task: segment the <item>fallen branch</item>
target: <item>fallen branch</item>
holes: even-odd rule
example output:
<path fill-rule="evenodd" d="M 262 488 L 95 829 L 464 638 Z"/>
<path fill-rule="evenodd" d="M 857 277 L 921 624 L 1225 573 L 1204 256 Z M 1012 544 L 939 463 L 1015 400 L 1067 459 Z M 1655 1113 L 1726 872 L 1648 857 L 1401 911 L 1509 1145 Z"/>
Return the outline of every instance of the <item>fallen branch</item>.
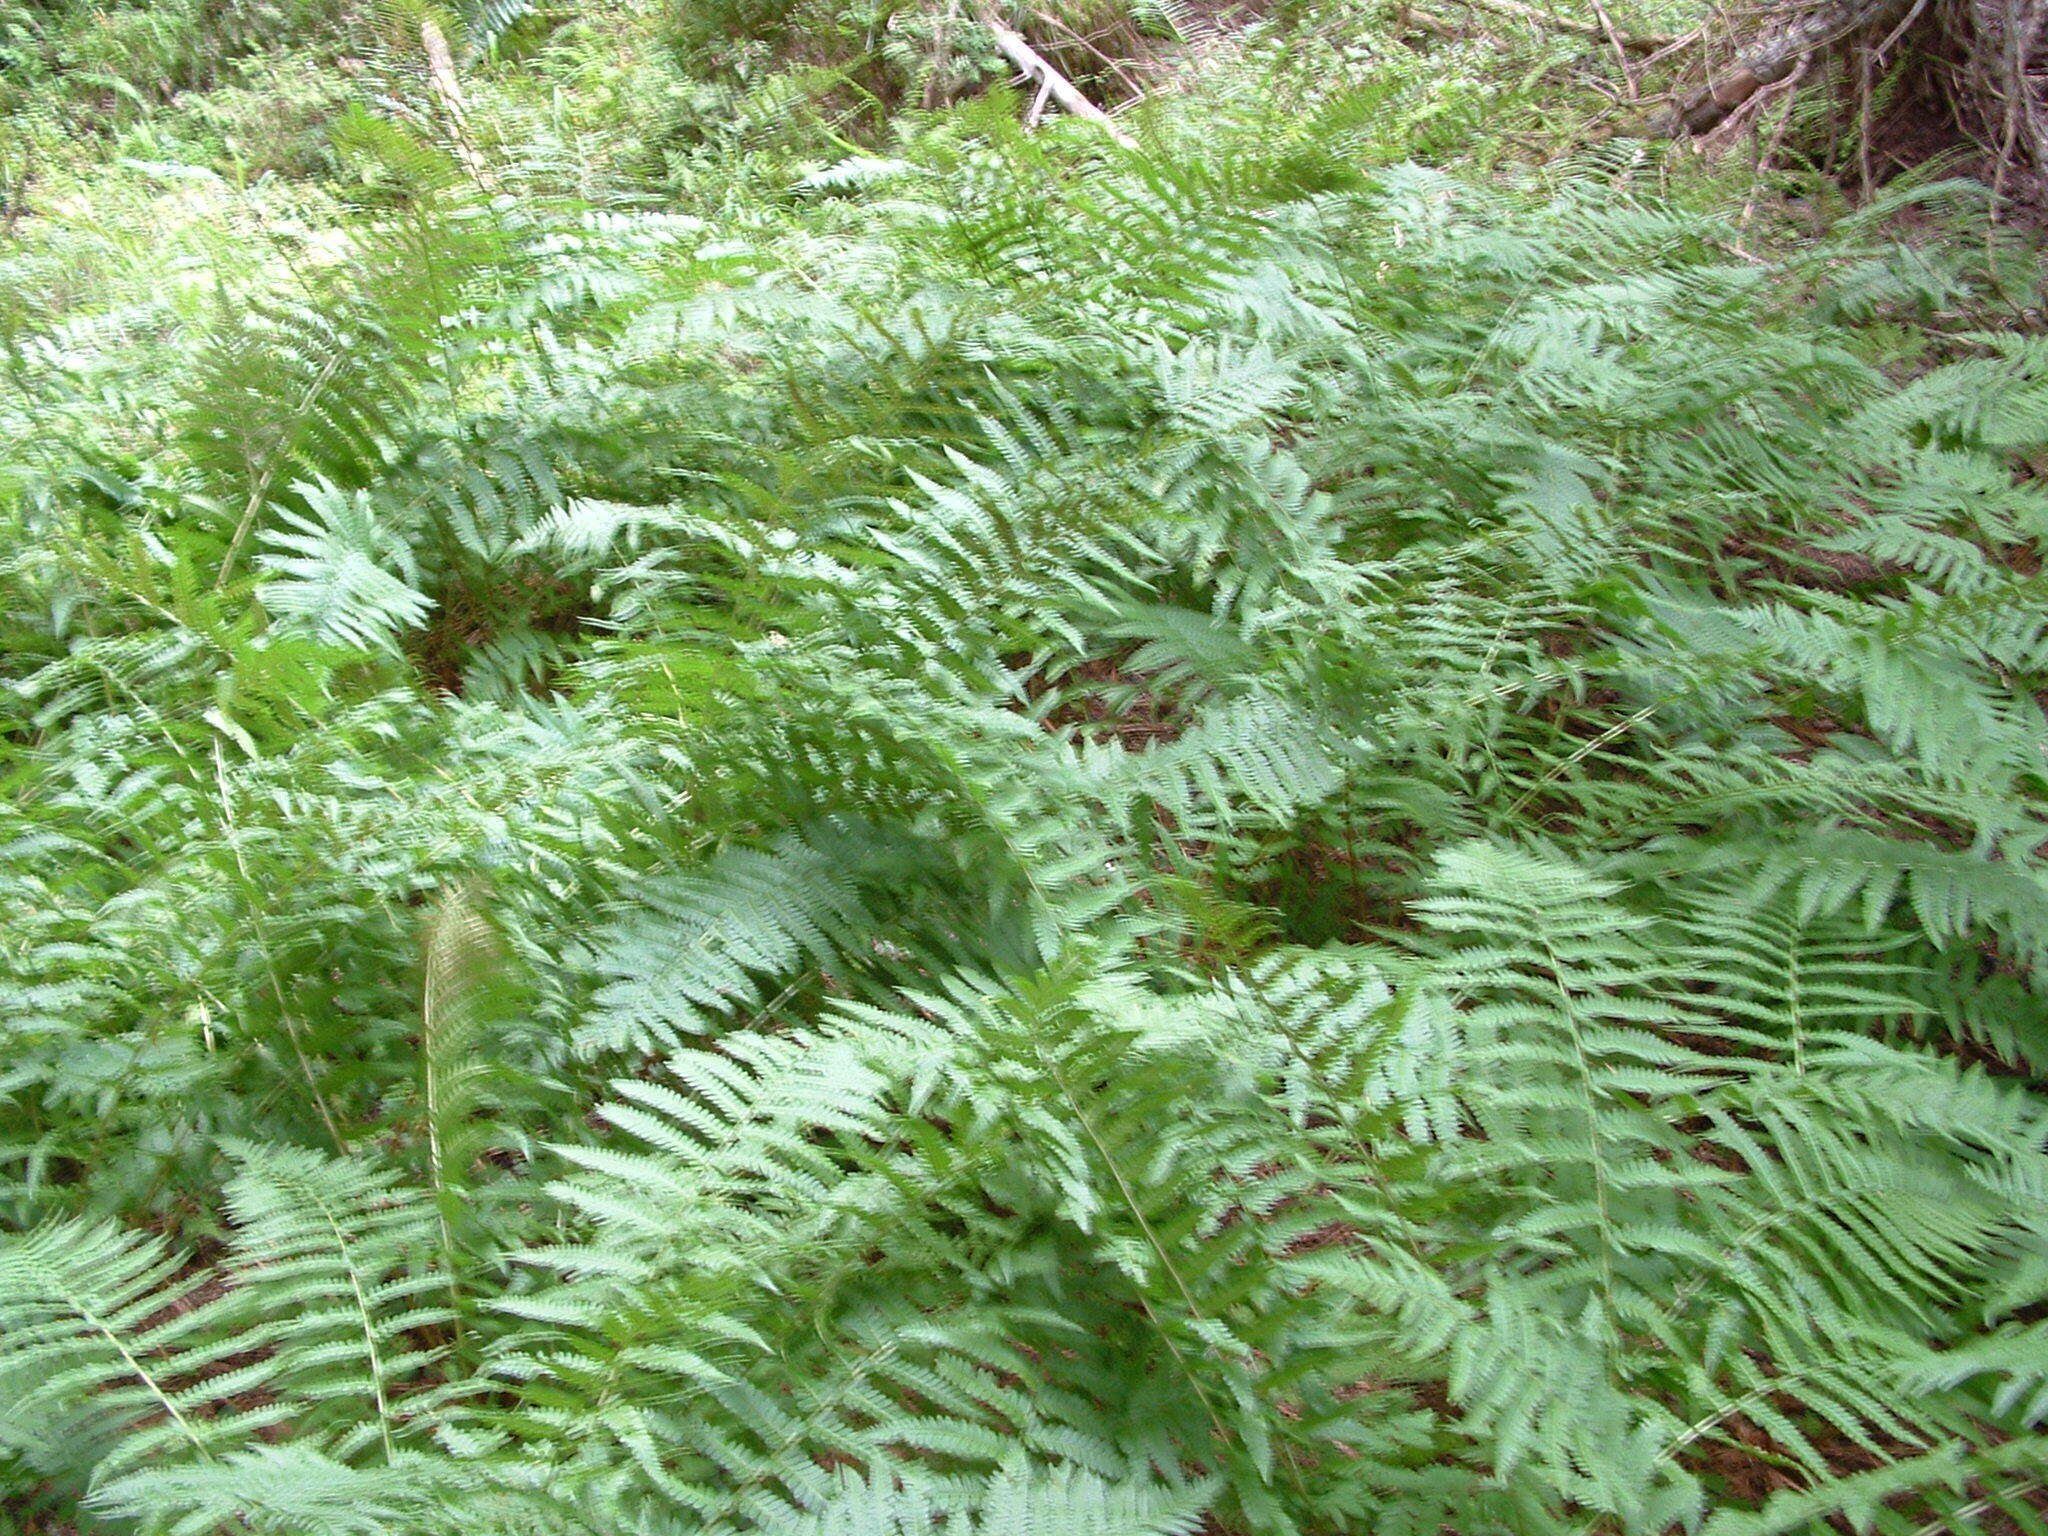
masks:
<path fill-rule="evenodd" d="M 1617 67 L 1621 73 L 1628 99 L 1632 103 L 1639 100 L 1640 92 L 1629 60 L 1626 39 L 1616 26 L 1601 0 L 1591 0 L 1602 30 L 1613 51 Z"/>
<path fill-rule="evenodd" d="M 470 140 L 466 103 L 445 36 L 434 19 L 428 16 L 421 24 L 422 43 L 427 59 L 430 82 L 447 121 L 451 139 L 459 159 L 472 178 L 487 191 L 495 189 L 495 179 Z"/>
<path fill-rule="evenodd" d="M 1037 79 L 1043 89 L 1069 113 L 1103 127 L 1124 148 L 1137 148 L 1136 141 L 1027 43 L 1020 34 L 985 14 L 982 20 L 1000 50 L 1029 78 Z"/>
<path fill-rule="evenodd" d="M 1449 40 L 1462 40 L 1471 37 L 1470 27 L 1461 27 L 1450 20 L 1413 4 L 1403 5 L 1401 14 L 1404 26 L 1417 27 L 1424 31 Z"/>
<path fill-rule="evenodd" d="M 1760 91 L 1785 81 L 1815 52 L 1832 46 L 1865 29 L 1887 24 L 1907 8 L 1908 0 L 1838 0 L 1803 13 L 1740 55 L 1731 66 L 1710 77 L 1701 88 L 1674 102 L 1648 128 L 1653 136 L 1678 137 L 1707 133 L 1751 101 Z"/>
<path fill-rule="evenodd" d="M 1039 8 L 1032 13 L 1043 23 L 1056 27 L 1070 39 L 1115 73 L 1120 81 L 1136 94 L 1143 94 L 1143 85 L 1131 75 L 1124 65 L 1088 37 L 1060 18 Z"/>
<path fill-rule="evenodd" d="M 1513 0 L 1459 0 L 1465 6 L 1600 40 L 1614 42 L 1618 47 L 1635 52 L 1652 52 L 1685 41 L 1684 34 L 1638 33 L 1615 34 L 1601 24 L 1583 21 Z"/>
<path fill-rule="evenodd" d="M 1050 94 L 1050 86 L 1042 82 L 1023 120 L 1026 131 L 1034 130 L 1042 119 Z"/>

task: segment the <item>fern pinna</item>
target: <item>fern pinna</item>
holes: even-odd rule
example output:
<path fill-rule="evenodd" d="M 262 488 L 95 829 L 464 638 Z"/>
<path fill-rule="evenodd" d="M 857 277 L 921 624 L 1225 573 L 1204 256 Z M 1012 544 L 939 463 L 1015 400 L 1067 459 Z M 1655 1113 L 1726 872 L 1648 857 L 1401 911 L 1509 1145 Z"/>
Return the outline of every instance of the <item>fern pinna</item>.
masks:
<path fill-rule="evenodd" d="M 1974 247 L 1897 250 L 1857 223 L 1774 265 L 1741 258 L 1716 218 L 1630 197 L 1609 161 L 1486 190 L 1413 165 L 1360 174 L 1344 111 L 1304 138 L 1221 100 L 1230 160 L 1191 154 L 1169 103 L 1140 151 L 1024 136 L 992 116 L 843 171 L 864 193 L 754 209 L 720 246 L 674 215 L 560 197 L 541 168 L 504 163 L 489 189 L 385 115 L 346 129 L 366 180 L 348 257 L 305 272 L 259 268 L 241 308 L 157 315 L 188 343 L 94 394 L 87 329 L 18 353 L 33 405 L 4 407 L 7 658 L 0 1097 L 0 1495 L 25 1518 L 146 1536 L 557 1533 L 1711 1532 L 2041 1530 L 2048 1303 L 2048 888 L 2041 875 L 2048 349 L 1995 330 Z M 485 51 L 522 8 L 484 6 L 473 39 Z M 1944 320 L 1925 356 L 1898 340 L 1925 314 Z"/>

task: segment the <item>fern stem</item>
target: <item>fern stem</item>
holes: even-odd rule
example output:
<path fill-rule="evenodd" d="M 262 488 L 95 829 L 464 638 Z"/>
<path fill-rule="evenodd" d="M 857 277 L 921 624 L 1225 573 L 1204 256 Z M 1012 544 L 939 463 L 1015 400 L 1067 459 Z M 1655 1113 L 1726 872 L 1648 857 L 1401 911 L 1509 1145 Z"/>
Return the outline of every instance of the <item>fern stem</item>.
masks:
<path fill-rule="evenodd" d="M 1190 1317 L 1198 1321 L 1208 1321 L 1144 1211 L 1126 1177 L 1068 1083 L 1056 1060 L 1036 1041 L 1033 1049 L 1116 1183 L 1121 1198 L 1175 1286 Z M 1201 1403 L 1214 1431 L 1228 1444 L 1232 1438 L 1215 1407 L 1206 1387 L 1195 1373 L 1170 1329 L 1163 1324 L 1142 1287 L 1135 1289 L 1139 1305 Z M 1281 1458 L 1298 1490 L 1303 1492 L 1301 1475 L 1291 1456 Z"/>
<path fill-rule="evenodd" d="M 1616 1285 L 1613 1258 L 1613 1233 L 1610 1200 L 1610 1177 L 1606 1164 L 1605 1141 L 1600 1129 L 1591 1058 L 1584 1043 L 1581 1018 L 1574 998 L 1564 982 L 1565 967 L 1546 933 L 1539 931 L 1538 940 L 1550 965 L 1550 979 L 1567 1022 L 1584 1100 L 1601 1240 L 1600 1253 L 1605 1326 L 1612 1332 L 1617 1326 L 1614 1311 Z"/>
<path fill-rule="evenodd" d="M 274 446 L 250 492 L 231 539 L 215 582 L 215 591 L 225 590 L 242 547 L 253 527 L 278 472 L 288 458 L 288 438 Z M 293 418 L 304 419 L 342 364 L 345 351 L 337 346 L 330 354 L 294 409 Z"/>
<path fill-rule="evenodd" d="M 372 1313 L 352 1246 L 343 1227 L 317 1188 L 311 1188 L 310 1192 L 332 1234 L 347 1275 L 361 1324 L 378 1416 L 378 1427 L 386 1464 L 394 1464 L 396 1454 L 391 1432 L 391 1415 L 386 1391 L 384 1365 L 376 1339 Z"/>
<path fill-rule="evenodd" d="M 215 773 L 228 845 L 235 861 L 250 916 L 282 1022 L 316 1110 L 337 1150 L 346 1156 L 352 1151 L 318 1084 L 270 945 L 255 880 L 246 862 L 228 788 L 221 744 L 217 736 L 213 743 Z"/>
<path fill-rule="evenodd" d="M 209 1460 L 214 1459 L 211 1449 L 196 1431 L 170 1395 L 166 1393 L 119 1336 L 92 1308 L 81 1302 L 72 1302 L 79 1315 L 118 1352 L 130 1370 L 199 1452 Z"/>

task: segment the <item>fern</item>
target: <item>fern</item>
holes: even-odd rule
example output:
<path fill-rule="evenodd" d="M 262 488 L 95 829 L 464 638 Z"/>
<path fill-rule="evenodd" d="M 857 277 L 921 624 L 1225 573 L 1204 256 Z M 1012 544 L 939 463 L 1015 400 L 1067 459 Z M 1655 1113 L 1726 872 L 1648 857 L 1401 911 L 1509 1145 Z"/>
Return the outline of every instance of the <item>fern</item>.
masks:
<path fill-rule="evenodd" d="M 933 13 L 861 20 L 859 52 L 776 73 L 737 43 L 724 82 L 687 82 L 638 14 L 556 18 L 498 0 L 465 10 L 467 112 L 503 152 L 451 160 L 411 128 L 454 110 L 404 67 L 421 18 L 391 13 L 368 104 L 336 116 L 326 193 L 261 177 L 174 177 L 216 227 L 161 252 L 40 213 L 10 253 L 0 441 L 0 741 L 0 1207 L 0 1499 L 35 1520 L 164 1536 L 609 1536 L 613 1533 L 1485 1533 L 2038 1530 L 2048 1252 L 2041 558 L 2042 348 L 1986 326 L 2023 277 L 1931 227 L 1899 248 L 1865 216 L 1792 248 L 1649 186 L 1639 146 L 1474 177 L 1403 163 L 1510 96 L 1371 37 L 1261 22 L 1214 68 L 1147 92 L 1140 150 L 1020 125 L 1000 92 L 864 141 L 891 79 L 967 79 L 980 67 Z M 170 143 L 191 103 L 133 130 Z"/>

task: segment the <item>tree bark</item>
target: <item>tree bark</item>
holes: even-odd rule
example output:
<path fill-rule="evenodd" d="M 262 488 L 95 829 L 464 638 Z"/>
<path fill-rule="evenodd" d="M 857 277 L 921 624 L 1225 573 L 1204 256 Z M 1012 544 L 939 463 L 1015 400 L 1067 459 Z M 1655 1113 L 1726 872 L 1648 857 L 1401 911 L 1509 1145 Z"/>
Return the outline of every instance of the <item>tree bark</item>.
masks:
<path fill-rule="evenodd" d="M 1804 11 L 1739 55 L 1733 63 L 1711 75 L 1704 86 L 1672 103 L 1648 128 L 1653 136 L 1681 137 L 1709 132 L 1752 99 L 1758 92 L 1788 79 L 1806 57 L 1862 31 L 1891 23 L 1906 12 L 1912 0 L 1833 0 Z"/>

